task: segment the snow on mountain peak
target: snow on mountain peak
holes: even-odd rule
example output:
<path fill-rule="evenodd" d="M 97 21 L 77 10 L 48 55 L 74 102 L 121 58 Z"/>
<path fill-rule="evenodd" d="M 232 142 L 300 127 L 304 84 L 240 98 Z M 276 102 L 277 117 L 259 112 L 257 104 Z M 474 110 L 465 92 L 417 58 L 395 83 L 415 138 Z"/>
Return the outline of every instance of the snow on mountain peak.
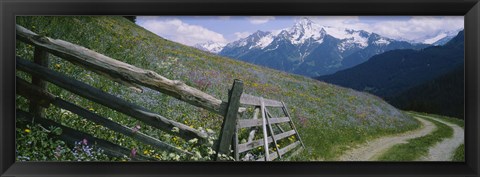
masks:
<path fill-rule="evenodd" d="M 292 44 L 302 44 L 307 40 L 311 38 L 315 40 L 316 42 L 321 43 L 325 33 L 322 26 L 313 22 L 313 21 L 305 17 L 293 25 L 294 26 L 287 30 L 288 34 L 291 36 L 290 40 Z"/>
<path fill-rule="evenodd" d="M 195 44 L 194 47 L 198 49 L 214 53 L 219 53 L 223 48 L 226 44 L 222 43 L 215 42 L 211 41 L 207 41 L 207 42 Z"/>
<path fill-rule="evenodd" d="M 441 33 L 431 38 L 427 39 L 424 40 L 423 43 L 428 44 L 432 44 L 448 36 L 447 35 L 446 33 Z"/>

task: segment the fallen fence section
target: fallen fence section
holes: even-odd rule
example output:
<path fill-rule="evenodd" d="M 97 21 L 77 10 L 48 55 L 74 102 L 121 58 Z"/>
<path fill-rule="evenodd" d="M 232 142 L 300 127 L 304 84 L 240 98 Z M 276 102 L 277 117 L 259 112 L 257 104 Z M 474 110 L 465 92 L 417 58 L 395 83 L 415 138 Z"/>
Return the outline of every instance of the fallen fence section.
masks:
<path fill-rule="evenodd" d="M 276 159 L 281 159 L 285 154 L 301 145 L 302 147 L 298 148 L 296 152 L 292 153 L 293 155 L 299 152 L 304 146 L 302 141 L 287 109 L 285 104 L 279 101 L 267 99 L 246 94 L 242 94 L 240 100 L 240 104 L 254 107 L 253 119 L 238 119 L 236 126 L 234 143 L 234 156 L 236 160 L 244 160 L 251 161 L 249 160 L 262 161 L 272 161 Z M 239 144 L 238 134 L 240 129 L 249 127 L 250 132 L 246 143 Z M 278 142 L 281 140 L 292 136 L 296 136 L 296 141 L 280 149 Z M 283 117 L 275 117 L 270 114 L 267 107 L 281 108 L 284 114 Z M 259 147 L 263 148 L 263 156 L 257 156 L 252 154 L 251 151 Z M 259 126 L 262 128 L 262 139 L 254 140 L 255 135 Z M 278 125 L 282 123 L 289 123 L 291 130 L 286 131 Z M 271 125 L 275 125 L 280 131 L 277 135 L 275 132 Z M 241 159 L 240 154 L 245 154 Z"/>

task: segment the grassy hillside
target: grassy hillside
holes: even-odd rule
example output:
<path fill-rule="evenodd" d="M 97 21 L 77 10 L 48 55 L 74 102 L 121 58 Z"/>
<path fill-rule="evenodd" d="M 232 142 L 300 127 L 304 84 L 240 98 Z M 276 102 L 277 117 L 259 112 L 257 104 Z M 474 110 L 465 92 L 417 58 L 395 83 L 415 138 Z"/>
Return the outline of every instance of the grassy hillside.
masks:
<path fill-rule="evenodd" d="M 399 111 L 375 96 L 335 86 L 304 77 L 277 71 L 219 56 L 166 40 L 148 31 L 121 17 L 17 17 L 17 23 L 39 34 L 68 41 L 88 48 L 111 57 L 139 67 L 152 70 L 168 78 L 182 81 L 205 92 L 223 100 L 227 100 L 227 91 L 236 78 L 244 81 L 244 92 L 255 95 L 283 101 L 288 105 L 292 116 L 307 149 L 296 160 L 311 160 L 330 159 L 346 149 L 348 145 L 363 142 L 368 139 L 386 134 L 396 133 L 416 128 L 418 124 L 415 120 Z M 187 104 L 165 95 L 145 88 L 143 93 L 134 92 L 125 87 L 65 61 L 51 56 L 50 68 L 60 72 L 149 109 L 164 116 L 181 122 L 198 129 L 211 129 L 218 134 L 222 121 L 222 117 Z M 158 150 L 84 120 L 57 108 L 47 109 L 47 116 L 66 125 L 87 132 L 129 148 L 135 148 L 138 152 L 154 158 L 168 160 L 177 158 L 168 158 Z M 138 125 L 141 127 L 140 131 L 187 149 L 190 145 L 182 140 L 164 134 L 131 118 L 79 97 L 69 92 L 60 89 L 50 84 L 49 91 L 99 114 L 131 127 Z M 17 42 L 17 54 L 25 58 L 33 58 L 33 47 Z M 21 109 L 27 110 L 28 106 L 23 98 L 17 96 L 17 105 Z M 24 127 L 18 127 L 18 137 L 28 137 Z M 28 78 L 24 73 L 17 71 L 17 75 Z M 27 155 L 24 151 L 20 151 L 19 156 Z M 17 142 L 21 145 L 26 142 Z"/>

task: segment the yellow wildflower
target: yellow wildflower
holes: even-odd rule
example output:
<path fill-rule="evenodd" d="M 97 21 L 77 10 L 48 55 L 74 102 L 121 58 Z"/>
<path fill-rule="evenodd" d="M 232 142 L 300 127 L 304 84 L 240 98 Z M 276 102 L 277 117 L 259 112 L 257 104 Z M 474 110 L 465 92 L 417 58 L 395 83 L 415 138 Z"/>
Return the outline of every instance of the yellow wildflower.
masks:
<path fill-rule="evenodd" d="M 31 133 L 31 130 L 27 128 L 28 129 L 23 130 L 27 133 Z"/>

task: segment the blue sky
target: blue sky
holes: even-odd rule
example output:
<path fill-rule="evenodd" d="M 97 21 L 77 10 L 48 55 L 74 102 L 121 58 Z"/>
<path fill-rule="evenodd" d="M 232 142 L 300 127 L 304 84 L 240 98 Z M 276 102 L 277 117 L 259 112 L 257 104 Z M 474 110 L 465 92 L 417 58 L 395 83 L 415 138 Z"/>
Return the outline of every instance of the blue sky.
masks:
<path fill-rule="evenodd" d="M 298 20 L 303 17 L 297 16 L 140 16 L 136 18 L 138 24 L 164 38 L 188 45 L 210 41 L 225 43 L 231 42 L 247 36 L 258 30 L 267 31 L 277 31 L 291 27 Z M 361 30 L 372 32 L 394 39 L 402 40 L 421 41 L 435 36 L 442 32 L 448 32 L 457 31 L 464 28 L 464 20 L 463 16 L 309 16 L 308 18 L 321 25 Z"/>

